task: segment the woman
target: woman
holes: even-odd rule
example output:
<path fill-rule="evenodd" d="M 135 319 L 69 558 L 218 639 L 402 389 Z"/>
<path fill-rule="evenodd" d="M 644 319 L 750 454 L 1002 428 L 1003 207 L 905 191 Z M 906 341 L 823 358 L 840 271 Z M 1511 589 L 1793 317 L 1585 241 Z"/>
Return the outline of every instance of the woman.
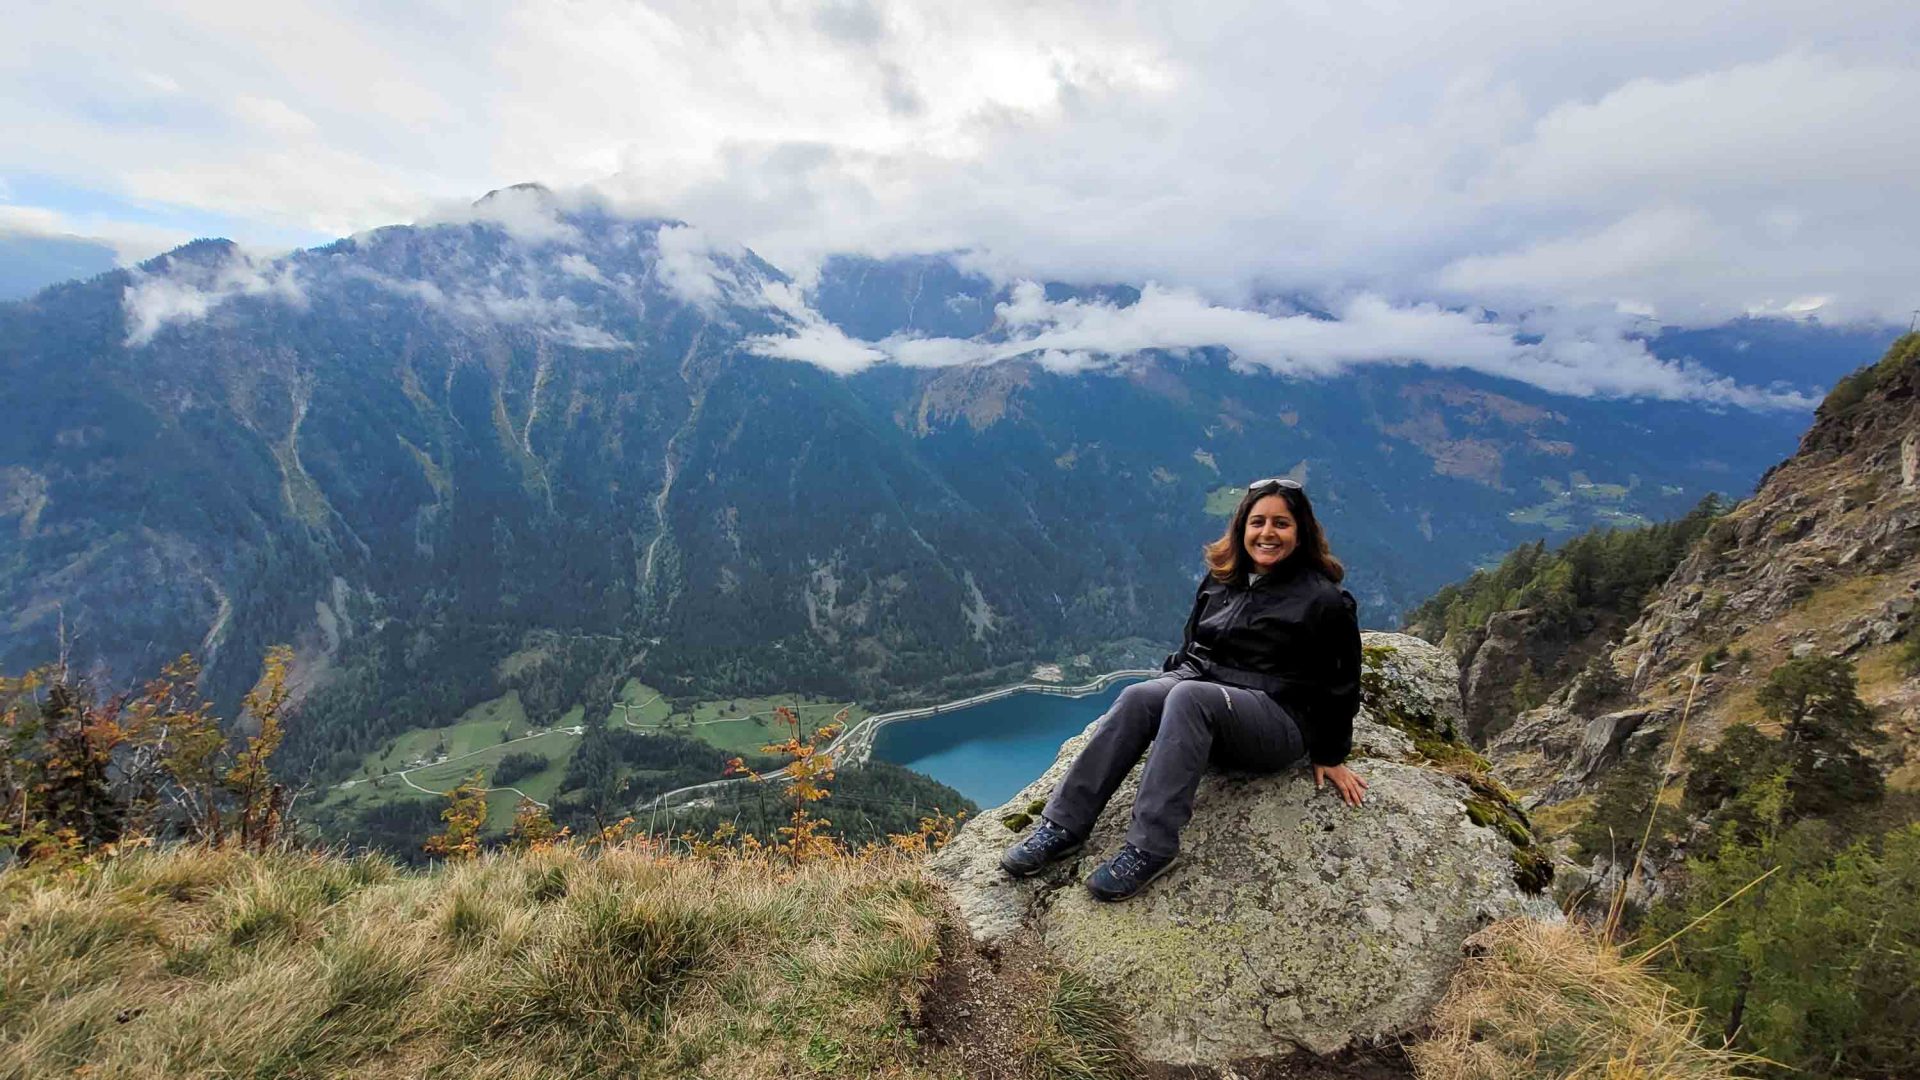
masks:
<path fill-rule="evenodd" d="M 1274 772 L 1308 755 L 1318 788 L 1328 783 L 1349 805 L 1360 805 L 1367 783 L 1343 764 L 1351 748 L 1352 719 L 1359 706 L 1360 645 L 1353 597 L 1338 586 L 1345 569 L 1331 553 L 1302 485 L 1289 479 L 1271 478 L 1250 484 L 1223 535 L 1205 548 L 1209 572 L 1201 580 L 1179 652 L 1168 657 L 1161 677 L 1125 688 L 1054 791 L 1033 831 L 1003 854 L 1002 868 L 1023 877 L 1079 851 L 1108 800 L 1151 744 L 1124 844 L 1085 881 L 1091 893 L 1105 901 L 1125 900 L 1172 866 L 1201 775 L 1209 763 L 1244 772 Z"/>

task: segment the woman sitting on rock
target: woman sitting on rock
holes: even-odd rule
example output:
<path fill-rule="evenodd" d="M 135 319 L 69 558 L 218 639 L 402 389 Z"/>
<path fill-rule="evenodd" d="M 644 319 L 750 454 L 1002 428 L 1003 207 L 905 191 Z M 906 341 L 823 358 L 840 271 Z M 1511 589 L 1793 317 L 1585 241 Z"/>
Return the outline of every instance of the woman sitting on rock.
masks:
<path fill-rule="evenodd" d="M 1004 853 L 1000 866 L 1014 876 L 1026 876 L 1079 851 L 1113 793 L 1150 746 L 1124 844 L 1085 881 L 1094 896 L 1111 901 L 1128 899 L 1173 865 L 1202 773 L 1210 763 L 1237 772 L 1275 772 L 1309 755 L 1317 788 L 1328 782 L 1347 803 L 1358 806 L 1368 785 L 1343 764 L 1351 748 L 1352 721 L 1359 704 L 1360 643 L 1353 597 L 1338 586 L 1345 570 L 1332 553 L 1300 483 L 1272 477 L 1249 485 L 1224 534 L 1204 549 L 1209 570 L 1200 581 L 1180 651 L 1168 657 L 1161 677 L 1129 686 L 1120 694 L 1051 796 L 1034 831 Z"/>

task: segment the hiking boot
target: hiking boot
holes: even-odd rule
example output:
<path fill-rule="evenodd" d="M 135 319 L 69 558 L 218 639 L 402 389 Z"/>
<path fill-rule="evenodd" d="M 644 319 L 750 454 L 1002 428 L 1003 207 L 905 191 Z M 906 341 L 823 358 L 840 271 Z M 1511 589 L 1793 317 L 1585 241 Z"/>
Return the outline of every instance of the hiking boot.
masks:
<path fill-rule="evenodd" d="M 1074 835 L 1065 829 L 1042 817 L 1027 836 L 1006 850 L 1000 860 L 1000 867 L 1014 877 L 1025 877 L 1036 873 L 1048 865 L 1074 855 L 1082 849 L 1086 839 Z"/>
<path fill-rule="evenodd" d="M 1086 888 L 1097 898 L 1103 901 L 1113 902 L 1125 900 L 1137 894 L 1148 884 L 1171 868 L 1177 860 L 1177 856 L 1157 856 L 1141 850 L 1129 843 L 1124 843 L 1119 852 L 1094 870 L 1085 881 Z"/>

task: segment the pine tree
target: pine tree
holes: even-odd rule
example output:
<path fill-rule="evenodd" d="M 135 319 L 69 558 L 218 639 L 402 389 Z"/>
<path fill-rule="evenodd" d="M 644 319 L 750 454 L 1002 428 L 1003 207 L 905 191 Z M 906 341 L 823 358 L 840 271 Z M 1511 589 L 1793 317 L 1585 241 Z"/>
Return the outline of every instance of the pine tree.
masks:
<path fill-rule="evenodd" d="M 1677 902 L 1656 909 L 1646 935 L 1655 941 L 1677 934 L 1660 954 L 1662 973 L 1737 1044 L 1785 1066 L 1795 1076 L 1892 1079 L 1920 1073 L 1920 906 L 1911 901 L 1920 886 L 1920 826 L 1907 825 L 1880 840 L 1859 840 L 1835 854 L 1834 830 L 1816 819 L 1748 844 L 1730 838 L 1712 858 L 1690 862 L 1688 886 Z"/>
<path fill-rule="evenodd" d="M 1694 929 L 1675 943 L 1675 975 L 1712 1012 L 1724 1016 L 1723 1034 L 1772 1055 L 1831 1035 L 1792 1034 L 1780 1018 L 1794 1014 L 1793 1000 L 1821 996 L 1833 983 L 1829 957 L 1798 959 L 1808 930 L 1805 904 L 1850 865 L 1845 858 L 1829 867 L 1835 830 L 1826 815 L 1879 800 L 1885 784 L 1862 749 L 1879 738 L 1870 708 L 1859 699 L 1852 663 L 1830 657 L 1807 657 L 1775 667 L 1755 697 L 1768 717 L 1782 726 L 1780 737 L 1772 738 L 1751 725 L 1733 725 L 1715 748 L 1696 756 L 1688 787 L 1689 802 L 1710 809 L 1720 844 L 1711 857 L 1690 862 L 1687 893 L 1668 920 L 1702 919 L 1717 903 L 1739 901 L 1705 929 Z M 1842 1044 L 1831 1059 L 1839 1063 L 1846 1051 Z"/>
<path fill-rule="evenodd" d="M 1786 775 L 1791 820 L 1830 813 L 1850 805 L 1878 801 L 1884 789 L 1884 782 L 1865 754 L 1865 748 L 1883 738 L 1873 725 L 1873 712 L 1858 696 L 1853 663 L 1835 657 L 1809 657 L 1787 662 L 1773 671 L 1755 698 L 1767 716 L 1782 725 L 1785 739 Z"/>

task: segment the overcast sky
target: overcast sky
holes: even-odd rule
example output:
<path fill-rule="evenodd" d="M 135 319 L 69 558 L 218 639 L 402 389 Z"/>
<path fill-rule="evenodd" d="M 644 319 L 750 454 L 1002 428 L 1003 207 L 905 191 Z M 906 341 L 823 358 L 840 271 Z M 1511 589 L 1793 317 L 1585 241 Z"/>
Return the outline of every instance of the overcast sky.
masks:
<path fill-rule="evenodd" d="M 1904 319 L 1920 302 L 1920 3 L 1745 2 L 1311 3 L 802 3 L 628 2 L 362 4 L 196 0 L 77 5 L 10 4 L 0 54 L 0 227 L 102 236 L 137 257 L 188 235 L 221 234 L 261 248 L 302 245 L 382 224 L 417 220 L 518 180 L 597 188 L 636 210 L 680 217 L 800 273 L 824 252 L 966 250 L 1005 276 L 1158 283 L 1227 302 L 1271 290 L 1519 310 L 1597 308 L 1698 325 L 1753 312 Z"/>

